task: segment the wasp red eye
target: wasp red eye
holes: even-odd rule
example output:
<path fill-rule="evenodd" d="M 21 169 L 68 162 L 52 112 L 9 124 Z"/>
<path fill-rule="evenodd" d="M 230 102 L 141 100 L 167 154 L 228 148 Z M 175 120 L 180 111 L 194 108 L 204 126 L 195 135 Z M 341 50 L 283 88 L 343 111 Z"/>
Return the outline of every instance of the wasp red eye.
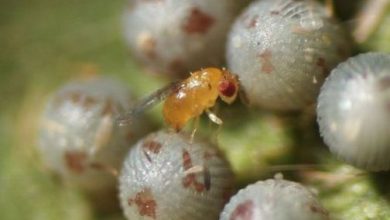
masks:
<path fill-rule="evenodd" d="M 235 95 L 237 90 L 236 86 L 233 82 L 226 80 L 222 80 L 219 85 L 218 89 L 221 95 L 228 97 L 231 97 Z"/>

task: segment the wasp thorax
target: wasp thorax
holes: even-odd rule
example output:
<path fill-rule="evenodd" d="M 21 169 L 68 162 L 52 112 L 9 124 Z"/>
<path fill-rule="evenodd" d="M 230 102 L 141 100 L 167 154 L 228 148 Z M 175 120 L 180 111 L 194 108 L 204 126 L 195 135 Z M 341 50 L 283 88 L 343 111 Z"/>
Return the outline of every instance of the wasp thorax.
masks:
<path fill-rule="evenodd" d="M 167 97 L 164 104 L 163 112 L 165 121 L 173 128 L 178 131 L 182 129 L 190 119 L 197 117 L 214 106 L 218 98 L 221 97 L 226 102 L 230 104 L 235 100 L 238 90 L 238 82 L 234 75 L 227 71 L 218 68 L 208 67 L 192 73 L 187 79 L 183 80 L 174 92 Z"/>

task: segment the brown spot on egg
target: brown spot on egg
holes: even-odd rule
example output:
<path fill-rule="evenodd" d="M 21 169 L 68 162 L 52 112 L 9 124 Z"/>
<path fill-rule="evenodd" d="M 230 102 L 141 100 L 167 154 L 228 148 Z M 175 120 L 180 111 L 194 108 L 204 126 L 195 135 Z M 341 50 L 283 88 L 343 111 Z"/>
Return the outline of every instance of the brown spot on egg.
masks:
<path fill-rule="evenodd" d="M 146 159 L 150 162 L 152 162 L 151 156 L 150 156 L 149 152 L 154 154 L 158 154 L 159 153 L 162 146 L 161 143 L 158 142 L 153 140 L 154 139 L 148 139 L 144 141 L 142 145 L 144 156 L 145 154 Z"/>
<path fill-rule="evenodd" d="M 77 151 L 67 151 L 66 153 L 65 151 L 64 157 L 66 165 L 69 169 L 71 171 L 75 173 L 80 174 L 85 170 L 85 160 L 87 159 L 87 155 L 85 152 Z"/>
<path fill-rule="evenodd" d="M 184 188 L 191 188 L 198 192 L 202 192 L 206 190 L 206 188 L 205 184 L 199 183 L 196 179 L 196 178 L 195 174 L 191 173 L 193 174 L 188 174 L 183 178 L 182 183 Z"/>
<path fill-rule="evenodd" d="M 131 206 L 135 203 L 139 212 L 140 216 L 145 216 L 149 217 L 153 219 L 156 219 L 156 212 L 157 204 L 150 189 L 151 188 L 144 188 L 144 189 L 136 194 L 135 198 L 129 198 L 128 201 L 128 205 Z"/>
<path fill-rule="evenodd" d="M 192 166 L 192 160 L 188 151 L 187 150 L 183 150 L 183 152 L 182 157 L 184 170 L 187 170 L 191 168 Z"/>
<path fill-rule="evenodd" d="M 268 49 L 267 48 L 264 52 L 259 55 L 261 62 L 261 71 L 268 74 L 272 73 L 272 72 L 274 69 L 274 67 L 271 61 L 272 57 L 272 52 Z"/>
<path fill-rule="evenodd" d="M 184 24 L 182 28 L 186 33 L 191 34 L 204 34 L 208 32 L 208 31 L 212 26 L 215 22 L 215 19 L 211 16 L 203 12 L 198 8 L 197 7 L 193 7 L 190 12 L 190 14 L 187 20 Z"/>
<path fill-rule="evenodd" d="M 230 217 L 230 220 L 252 220 L 253 214 L 253 210 L 254 204 L 252 200 L 248 200 L 238 205 L 237 206 L 233 212 Z"/>
<path fill-rule="evenodd" d="M 157 154 L 159 153 L 162 146 L 162 144 L 154 140 L 148 139 L 144 141 L 142 145 L 143 149 L 147 150 L 147 151 L 152 153 Z"/>
<path fill-rule="evenodd" d="M 206 189 L 206 188 L 205 184 L 200 183 L 195 180 L 194 182 L 193 180 L 194 189 L 198 192 L 200 193 L 205 191 Z"/>

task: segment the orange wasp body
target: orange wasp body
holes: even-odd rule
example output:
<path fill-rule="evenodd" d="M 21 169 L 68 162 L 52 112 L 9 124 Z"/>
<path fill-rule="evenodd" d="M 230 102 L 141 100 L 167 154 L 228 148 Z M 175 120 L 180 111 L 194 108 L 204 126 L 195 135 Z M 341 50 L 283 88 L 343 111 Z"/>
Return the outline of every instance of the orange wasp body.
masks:
<path fill-rule="evenodd" d="M 165 102 L 163 108 L 163 114 L 165 122 L 177 131 L 180 131 L 190 119 L 197 117 L 214 106 L 218 97 L 220 97 L 225 102 L 230 104 L 236 99 L 239 87 L 238 82 L 235 76 L 225 69 L 211 68 L 207 68 L 191 73 L 191 76 L 184 80 L 169 85 L 157 91 L 149 96 L 134 109 L 127 114 L 124 118 L 120 119 L 121 122 L 131 120 L 130 117 L 136 112 L 143 111 L 148 107 L 165 99 Z M 214 115 L 208 115 L 214 122 L 218 123 L 219 119 Z"/>

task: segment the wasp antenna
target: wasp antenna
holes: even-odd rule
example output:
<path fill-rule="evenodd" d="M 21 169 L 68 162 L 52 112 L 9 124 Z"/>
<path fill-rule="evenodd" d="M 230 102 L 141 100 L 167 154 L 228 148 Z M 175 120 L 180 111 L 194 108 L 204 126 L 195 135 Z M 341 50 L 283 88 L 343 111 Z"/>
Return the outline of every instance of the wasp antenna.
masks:
<path fill-rule="evenodd" d="M 193 123 L 193 129 L 191 133 L 190 142 L 193 143 L 195 136 L 196 133 L 198 129 L 199 125 L 199 121 L 200 117 L 198 117 L 200 116 L 196 117 Z"/>

